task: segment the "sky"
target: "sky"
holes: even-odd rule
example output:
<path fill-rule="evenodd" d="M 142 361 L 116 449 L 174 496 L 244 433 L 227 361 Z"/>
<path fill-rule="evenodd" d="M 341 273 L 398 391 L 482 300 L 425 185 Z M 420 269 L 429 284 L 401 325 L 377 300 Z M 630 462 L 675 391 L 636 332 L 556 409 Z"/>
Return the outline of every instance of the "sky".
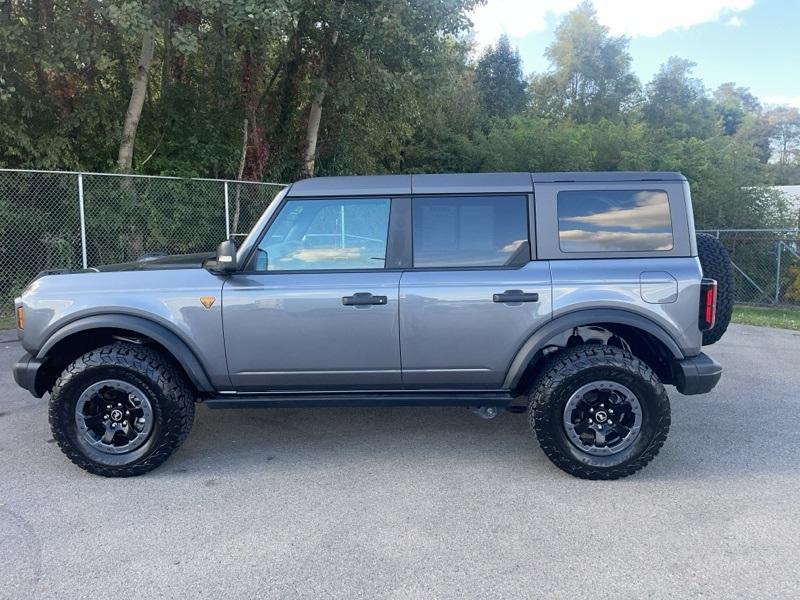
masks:
<path fill-rule="evenodd" d="M 800 106 L 800 0 L 593 0 L 599 21 L 610 29 L 612 34 L 629 36 L 634 71 L 645 84 L 670 56 L 679 56 L 697 63 L 694 73 L 712 90 L 722 83 L 732 81 L 751 90 L 764 103 Z M 476 41 L 481 48 L 494 42 L 503 32 L 520 51 L 526 73 L 546 71 L 549 65 L 543 51 L 554 40 L 554 30 L 565 14 L 579 4 L 580 0 L 489 0 L 472 14 Z"/>

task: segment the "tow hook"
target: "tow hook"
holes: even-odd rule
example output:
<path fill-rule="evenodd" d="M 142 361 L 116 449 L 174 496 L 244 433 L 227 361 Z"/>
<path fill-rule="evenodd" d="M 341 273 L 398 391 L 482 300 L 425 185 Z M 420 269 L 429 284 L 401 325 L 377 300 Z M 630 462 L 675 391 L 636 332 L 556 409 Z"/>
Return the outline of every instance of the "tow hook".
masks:
<path fill-rule="evenodd" d="M 490 406 L 486 407 L 480 406 L 482 407 L 471 407 L 470 410 L 475 414 L 480 417 L 484 419 L 491 419 L 495 418 L 498 414 L 498 408 L 494 406 Z"/>

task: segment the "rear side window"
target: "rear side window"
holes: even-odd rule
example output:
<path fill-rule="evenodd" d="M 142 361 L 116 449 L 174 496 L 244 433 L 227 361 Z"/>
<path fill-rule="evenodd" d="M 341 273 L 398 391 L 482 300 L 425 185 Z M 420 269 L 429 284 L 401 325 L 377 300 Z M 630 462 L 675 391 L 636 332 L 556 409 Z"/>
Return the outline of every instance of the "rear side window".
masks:
<path fill-rule="evenodd" d="M 557 199 L 559 234 L 559 245 L 562 252 L 619 252 L 668 251 L 673 248 L 673 236 L 667 192 L 660 190 L 582 190 L 558 192 Z"/>
<path fill-rule="evenodd" d="M 456 197 L 416 197 L 413 201 L 413 255 L 415 267 L 474 267 L 515 266 L 527 263 L 530 259 L 528 232 L 527 198 L 523 196 L 460 196 Z"/>

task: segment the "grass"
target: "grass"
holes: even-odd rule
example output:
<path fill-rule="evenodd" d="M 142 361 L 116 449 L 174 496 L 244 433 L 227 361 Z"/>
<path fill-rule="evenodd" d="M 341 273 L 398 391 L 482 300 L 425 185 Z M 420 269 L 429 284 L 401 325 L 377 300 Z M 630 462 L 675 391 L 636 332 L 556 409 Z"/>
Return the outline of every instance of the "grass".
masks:
<path fill-rule="evenodd" d="M 734 307 L 732 322 L 743 324 L 787 329 L 800 330 L 800 308 L 782 307 L 759 307 L 743 305 L 738 305 Z"/>
<path fill-rule="evenodd" d="M 16 327 L 16 319 L 13 314 L 7 315 L 0 314 L 0 330 L 15 329 Z"/>

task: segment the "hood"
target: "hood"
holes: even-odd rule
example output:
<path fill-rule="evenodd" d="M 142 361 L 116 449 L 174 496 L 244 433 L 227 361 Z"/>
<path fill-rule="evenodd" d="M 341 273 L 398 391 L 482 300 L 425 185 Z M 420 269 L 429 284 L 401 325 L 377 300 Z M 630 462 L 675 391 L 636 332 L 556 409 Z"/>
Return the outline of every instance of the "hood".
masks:
<path fill-rule="evenodd" d="M 158 256 L 150 258 L 142 258 L 136 261 L 126 263 L 98 266 L 96 270 L 102 272 L 129 271 L 163 270 L 172 269 L 187 269 L 202 268 L 204 261 L 215 256 L 214 252 L 201 253 L 174 255 Z"/>

